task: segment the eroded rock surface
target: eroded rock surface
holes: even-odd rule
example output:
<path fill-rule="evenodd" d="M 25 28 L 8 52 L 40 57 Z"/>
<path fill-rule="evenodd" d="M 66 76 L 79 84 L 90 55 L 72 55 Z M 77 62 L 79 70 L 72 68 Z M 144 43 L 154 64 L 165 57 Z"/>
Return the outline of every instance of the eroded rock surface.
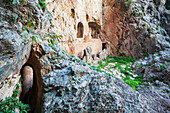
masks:
<path fill-rule="evenodd" d="M 143 75 L 145 79 L 146 80 L 150 81 L 152 80 L 153 82 L 157 80 L 165 83 L 166 84 L 170 85 L 170 77 L 169 79 L 170 73 L 170 66 L 169 61 L 170 63 L 169 57 L 170 59 L 169 55 L 170 57 L 170 51 L 161 51 L 158 53 L 153 54 L 155 55 L 151 55 L 148 57 L 144 57 L 146 58 L 141 59 L 134 64 L 134 67 L 137 73 Z"/>
<path fill-rule="evenodd" d="M 156 112 L 162 112 L 164 113 L 169 112 L 170 101 L 169 97 L 164 95 L 162 96 L 153 92 L 149 94 L 148 92 L 142 92 L 140 93 L 134 90 L 126 84 L 124 83 L 122 79 L 114 78 L 102 73 L 92 70 L 90 66 L 76 58 L 75 56 L 69 56 L 59 49 L 58 53 L 61 53 L 50 57 L 49 58 L 49 54 L 42 57 L 41 62 L 50 65 L 52 71 L 48 73 L 43 76 L 44 89 L 43 104 L 43 111 L 48 113 L 57 112 L 115 112 L 123 112 L 127 113 L 134 112 L 145 112 L 149 113 Z M 49 69 L 46 67 L 44 67 L 44 71 Z"/>
<path fill-rule="evenodd" d="M 102 36 L 103 36 L 102 40 L 106 40 L 110 42 L 111 52 L 109 52 L 113 55 L 128 56 L 135 58 L 141 58 L 147 55 L 148 54 L 152 54 L 157 51 L 167 49 L 169 49 L 169 33 L 170 27 L 169 23 L 170 13 L 166 10 L 164 6 L 165 2 L 164 0 L 148 0 L 150 1 L 144 0 L 135 0 L 133 3 L 127 2 L 127 6 L 124 2 L 111 0 L 106 0 L 102 3 L 104 3 L 103 12 L 103 30 L 102 28 L 103 33 Z M 131 7 L 126 7 L 131 4 Z M 128 17 L 126 11 L 128 11 Z"/>
<path fill-rule="evenodd" d="M 70 55 L 74 54 L 76 56 L 83 56 L 83 51 L 89 46 L 93 49 L 92 54 L 98 54 L 101 50 L 102 52 L 102 43 L 100 39 L 99 38 L 99 33 L 101 29 L 102 21 L 102 0 L 95 0 L 97 1 L 91 0 L 64 0 L 66 1 L 60 0 L 56 0 L 50 1 L 52 0 L 46 0 L 48 10 L 51 11 L 54 18 L 54 24 L 56 28 L 56 32 L 59 34 L 63 35 L 63 36 L 60 40 L 61 47 Z"/>
<path fill-rule="evenodd" d="M 110 42 L 116 47 L 111 47 L 112 53 L 117 53 L 117 45 L 122 45 L 119 52 L 127 52 L 127 56 L 132 56 L 138 58 L 144 55 L 143 50 L 146 50 L 145 53 L 152 53 L 156 50 L 162 49 L 163 51 L 158 53 L 162 56 L 159 57 L 154 56 L 150 61 L 149 57 L 144 60 L 139 61 L 139 64 L 148 65 L 148 64 L 152 66 L 143 69 L 136 67 L 139 73 L 144 73 L 145 80 L 149 80 L 152 76 L 155 81 L 153 84 L 146 83 L 146 85 L 142 85 L 138 88 L 142 91 L 135 91 L 120 79 L 115 77 L 110 77 L 104 73 L 101 73 L 94 70 L 86 63 L 77 58 L 74 55 L 68 56 L 65 51 L 60 48 L 56 41 L 55 46 L 51 46 L 46 42 L 42 42 L 41 45 L 33 45 L 32 49 L 32 53 L 28 63 L 34 64 L 33 66 L 35 70 L 35 84 L 33 87 L 34 96 L 32 104 L 33 104 L 32 109 L 35 113 L 40 111 L 49 113 L 58 112 L 123 112 L 127 113 L 134 112 L 144 112 L 149 113 L 159 112 L 163 113 L 170 112 L 170 102 L 168 93 L 169 93 L 169 68 L 169 44 L 168 27 L 164 29 L 159 26 L 157 31 L 153 30 L 158 28 L 154 25 L 161 23 L 164 27 L 168 26 L 168 20 L 169 14 L 161 4 L 155 9 L 154 3 L 143 1 L 136 2 L 134 6 L 134 11 L 143 12 L 144 16 L 141 18 L 137 16 L 129 20 L 131 24 L 129 25 L 133 38 L 123 39 L 126 35 L 119 25 L 114 28 L 116 22 L 124 27 L 130 23 L 124 23 L 113 18 L 117 15 L 112 11 L 110 5 L 114 7 L 115 1 L 105 1 L 102 5 L 101 1 L 97 1 L 101 6 L 97 6 L 94 1 L 90 0 L 83 9 L 91 9 L 91 3 L 97 8 L 93 10 L 87 10 L 89 16 L 82 10 L 83 14 L 76 14 L 78 9 L 86 5 L 78 5 L 75 11 L 74 7 L 70 9 L 65 8 L 68 1 L 48 1 L 52 11 L 55 6 L 59 9 L 54 10 L 56 23 L 55 23 L 62 34 L 67 27 L 66 31 L 70 31 L 69 26 L 80 28 L 76 25 L 80 22 L 85 25 L 86 32 L 93 31 L 93 27 L 102 28 L 101 24 L 102 24 L 101 16 L 103 11 L 107 21 L 110 26 L 103 28 L 107 31 L 101 33 L 101 38 L 109 34 L 112 40 L 114 32 L 117 36 L 114 39 L 114 43 Z M 0 8 L 0 13 L 5 17 L 8 11 L 10 15 L 19 16 L 21 21 L 15 22 L 5 19 L 0 22 L 0 46 L 3 48 L 0 48 L 0 78 L 1 82 L 0 89 L 1 97 L 5 98 L 5 94 L 13 92 L 11 90 L 15 89 L 15 85 L 19 82 L 19 75 L 14 73 L 19 73 L 20 69 L 28 59 L 31 48 L 31 42 L 29 36 L 26 42 L 21 34 L 25 25 L 24 20 L 27 19 L 27 14 L 29 14 L 30 20 L 33 16 L 36 20 L 36 25 L 34 31 L 30 36 L 37 34 L 39 35 L 53 30 L 49 29 L 55 25 L 49 19 L 49 13 L 37 7 L 38 0 L 34 1 L 30 1 L 26 0 L 25 8 L 22 7 L 20 11 L 14 8 L 9 11 L 7 7 L 3 4 Z M 63 3 L 62 10 L 68 10 L 70 16 L 67 18 L 68 24 L 64 18 L 66 14 L 61 12 L 57 4 L 52 4 L 60 2 Z M 89 43 L 95 47 L 94 43 L 90 43 L 88 38 L 99 35 L 94 33 L 93 35 L 89 36 L 85 34 L 83 42 L 85 42 L 83 47 L 87 48 Z M 71 39 L 75 36 L 81 37 L 82 35 L 76 32 L 68 34 L 65 31 L 67 37 L 62 39 L 70 42 L 67 40 L 75 41 Z M 82 4 L 86 1 L 81 1 L 77 2 L 73 1 L 69 1 L 69 4 Z M 137 27 L 144 24 L 146 23 L 150 23 L 144 27 L 144 31 Z M 101 40 L 96 41 L 95 38 L 93 42 L 98 43 L 101 50 L 102 44 Z M 118 6 L 118 9 L 115 9 L 118 14 L 118 19 L 122 16 Z M 160 88 L 153 87 L 154 84 L 159 85 Z M 103 5 L 104 10 L 98 11 L 98 7 L 100 10 Z M 120 40 L 122 33 L 123 34 L 122 43 Z M 75 46 L 71 43 L 69 43 L 71 48 Z M 107 56 L 102 56 L 102 52 L 100 55 L 101 59 Z M 137 7 L 145 9 L 141 11 Z M 59 19 L 63 23 L 57 23 Z M 82 41 L 76 40 L 77 44 Z M 82 46 L 77 45 L 80 50 Z M 164 60 L 159 62 L 156 62 L 160 59 Z M 43 101 L 41 101 L 41 96 L 43 96 Z M 43 89 L 44 94 L 40 93 Z M 112 29 L 108 30 L 111 27 L 117 30 Z M 150 36 L 144 37 L 150 33 Z M 73 20 L 75 16 L 77 20 Z M 125 32 L 129 30 L 125 28 Z M 56 32 L 57 29 L 52 29 Z M 112 20 L 114 24 L 110 23 Z M 97 11 L 96 15 L 93 14 Z M 95 11 L 92 13 L 89 11 Z M 63 16 L 59 16 L 60 13 Z M 149 30 L 148 27 L 152 27 Z M 144 43 L 148 45 L 146 47 Z M 43 80 L 43 86 L 41 83 Z M 89 25 L 91 29 L 88 28 Z M 133 33 L 135 30 L 135 35 Z"/>

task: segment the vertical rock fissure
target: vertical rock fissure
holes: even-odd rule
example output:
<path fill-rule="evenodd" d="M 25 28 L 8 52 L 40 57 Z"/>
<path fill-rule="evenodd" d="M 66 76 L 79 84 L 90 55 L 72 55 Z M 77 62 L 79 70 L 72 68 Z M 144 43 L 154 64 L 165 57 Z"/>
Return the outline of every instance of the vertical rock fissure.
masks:
<path fill-rule="evenodd" d="M 23 67 L 23 69 L 21 71 L 25 68 L 32 68 L 33 72 L 33 80 L 32 78 L 33 82 L 32 87 L 30 91 L 24 96 L 31 97 L 27 99 L 29 99 L 29 101 L 25 100 L 24 101 L 20 98 L 24 103 L 29 104 L 31 109 L 30 112 L 31 113 L 36 113 L 41 112 L 42 96 L 42 78 L 40 70 L 41 70 L 40 63 L 39 59 L 40 59 L 43 54 L 43 52 L 41 51 L 37 51 L 42 49 L 39 48 L 39 46 L 35 47 L 32 47 L 31 54 L 28 60 Z M 28 81 L 27 79 L 26 81 Z M 40 49 L 37 49 L 38 48 Z M 24 86 L 24 83 L 23 84 Z"/>

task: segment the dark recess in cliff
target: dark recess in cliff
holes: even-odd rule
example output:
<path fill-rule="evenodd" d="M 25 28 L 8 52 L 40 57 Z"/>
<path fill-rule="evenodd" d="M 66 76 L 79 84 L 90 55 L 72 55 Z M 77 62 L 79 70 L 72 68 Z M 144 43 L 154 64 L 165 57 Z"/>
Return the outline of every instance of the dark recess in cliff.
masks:
<path fill-rule="evenodd" d="M 41 112 L 42 100 L 42 92 L 43 94 L 42 89 L 43 86 L 42 81 L 42 76 L 40 70 L 41 70 L 40 63 L 39 59 L 40 59 L 43 54 L 44 56 L 44 53 L 40 50 L 42 50 L 41 47 L 37 46 L 38 45 L 33 45 L 32 47 L 31 54 L 28 60 L 23 66 L 23 67 L 26 66 L 30 66 L 32 67 L 34 71 L 33 72 L 34 77 L 33 78 L 33 86 L 30 92 L 28 92 L 26 96 L 30 96 L 30 100 L 29 104 L 31 109 L 30 112 L 31 113 L 39 113 Z M 27 104 L 28 104 L 28 102 L 24 100 L 23 102 Z M 41 51 L 38 51 L 39 50 Z"/>

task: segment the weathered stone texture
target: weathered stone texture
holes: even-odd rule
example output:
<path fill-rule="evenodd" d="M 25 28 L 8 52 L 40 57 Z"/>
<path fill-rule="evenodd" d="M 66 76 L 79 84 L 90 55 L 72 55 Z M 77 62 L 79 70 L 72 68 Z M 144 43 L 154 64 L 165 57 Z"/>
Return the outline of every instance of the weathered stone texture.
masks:
<path fill-rule="evenodd" d="M 169 39 L 168 33 L 169 35 L 169 26 L 168 21 L 170 17 L 168 12 L 163 5 L 164 5 L 163 1 L 155 1 L 160 3 L 157 4 L 152 1 L 153 0 L 149 1 L 143 0 L 145 1 L 138 0 L 140 1 L 134 1 L 134 3 L 131 3 L 131 7 L 129 8 L 129 12 L 127 12 L 128 8 L 126 10 L 125 7 L 126 6 L 123 2 L 119 2 L 112 0 L 105 0 L 103 3 L 103 27 L 102 32 L 104 32 L 104 34 L 102 40 L 106 40 L 110 42 L 111 44 L 111 55 L 129 56 L 135 58 L 141 58 L 146 55 L 148 54 L 152 54 L 156 51 L 163 50 L 166 48 L 169 48 L 169 41 L 166 40 L 167 37 Z M 164 26 L 164 28 L 161 27 Z"/>
<path fill-rule="evenodd" d="M 140 93 L 134 90 L 126 84 L 121 79 L 110 77 L 109 76 L 91 69 L 91 67 L 85 63 L 81 61 L 74 56 L 69 56 L 61 50 L 59 50 L 56 55 L 52 56 L 49 54 L 47 54 L 41 58 L 41 64 L 46 64 L 51 66 L 52 71 L 51 71 L 43 76 L 44 91 L 43 100 L 43 107 L 42 111 L 46 113 L 61 112 L 75 113 L 78 112 L 84 113 L 89 112 L 110 112 L 115 113 L 113 112 L 129 113 L 138 112 L 140 113 L 145 112 L 149 113 L 156 112 L 162 112 L 164 113 L 169 112 L 168 109 L 170 105 L 170 101 L 168 97 L 159 93 L 146 91 Z M 50 69 L 47 67 L 42 67 L 46 70 Z"/>
<path fill-rule="evenodd" d="M 0 80 L 3 81 L 7 76 L 15 74 L 19 72 L 22 66 L 26 61 L 28 59 L 31 48 L 31 45 L 29 41 L 24 42 L 24 41 L 20 35 L 22 29 L 22 25 L 21 23 L 15 24 L 13 25 L 6 22 L 11 20 L 5 20 L 1 22 L 0 23 L 0 28 L 1 26 L 0 33 L 0 47 L 1 45 L 0 52 Z M 6 14 L 5 12 L 6 10 L 1 7 L 2 10 L 0 10 L 1 15 L 5 15 Z"/>
<path fill-rule="evenodd" d="M 129 56 L 135 58 L 141 58 L 147 54 L 152 54 L 156 51 L 162 50 L 167 48 L 167 40 L 164 39 L 169 38 L 168 33 L 169 35 L 169 23 L 168 21 L 170 17 L 168 10 L 166 10 L 164 6 L 165 2 L 164 0 L 152 1 L 134 1 L 134 3 L 130 3 L 127 5 L 126 3 L 115 0 L 100 0 L 96 1 L 92 0 L 86 1 L 81 0 L 55 1 L 57 0 L 51 1 L 46 1 L 48 9 L 52 12 L 52 14 L 54 17 L 54 24 L 56 27 L 56 33 L 63 35 L 60 41 L 61 47 L 66 50 L 69 55 L 75 54 L 76 56 L 83 55 L 83 50 L 89 46 L 92 48 L 92 54 L 98 54 L 102 49 L 102 43 L 110 42 L 110 54 L 113 56 L 117 55 L 122 56 Z M 79 29 L 78 25 L 80 21 L 83 27 L 80 31 L 81 36 L 79 36 Z M 93 37 L 99 38 L 101 39 L 93 39 Z M 128 5 L 131 6 L 128 9 Z"/>
<path fill-rule="evenodd" d="M 15 86 L 19 82 L 19 78 L 18 74 L 25 62 L 33 66 L 35 73 L 33 88 L 32 109 L 33 112 L 40 112 L 40 111 L 49 113 L 58 112 L 116 112 L 131 113 L 129 112 L 150 113 L 159 112 L 163 113 L 170 112 L 170 103 L 169 96 L 163 94 L 149 87 L 149 91 L 135 91 L 120 79 L 107 76 L 106 74 L 92 70 L 90 66 L 73 55 L 70 56 L 56 44 L 55 48 L 52 49 L 46 42 L 42 42 L 41 46 L 33 45 L 31 54 L 30 56 L 31 44 L 30 40 L 25 41 L 21 34 L 24 23 L 20 22 L 10 24 L 10 20 L 3 20 L 0 24 L 0 84 L 0 97 L 10 96 Z M 54 17 L 54 24 L 49 21 L 49 13 L 37 8 L 36 4 L 39 0 L 33 1 L 26 0 L 26 8 L 25 12 L 37 19 L 37 27 L 34 32 L 39 34 L 53 31 L 64 36 L 60 41 L 62 47 L 70 54 L 71 54 L 80 55 L 88 54 L 89 59 L 97 57 L 93 54 L 96 54 L 102 50 L 102 43 L 109 43 L 110 47 L 111 53 L 118 56 L 117 50 L 129 56 L 137 58 L 143 57 L 144 53 L 152 53 L 158 50 L 165 50 L 158 53 L 161 55 L 157 60 L 161 59 L 166 62 L 156 62 L 156 60 L 148 61 L 150 59 L 140 60 L 142 64 L 149 62 L 150 67 L 142 68 L 136 67 L 137 71 L 143 73 L 146 80 L 149 80 L 152 76 L 156 81 L 155 83 L 162 86 L 169 92 L 168 86 L 165 83 L 169 84 L 169 54 L 170 42 L 168 34 L 168 29 L 165 29 L 158 26 L 159 29 L 155 31 L 157 24 L 168 25 L 168 19 L 169 15 L 162 5 L 160 5 L 156 9 L 153 3 L 147 2 L 145 0 L 135 4 L 133 8 L 134 11 L 138 11 L 137 7 L 145 9 L 138 12 L 143 12 L 144 16 L 141 18 L 137 16 L 132 18 L 122 17 L 121 7 L 116 5 L 116 1 L 88 0 L 46 0 L 49 9 Z M 26 19 L 26 15 L 13 7 L 12 13 L 15 15 L 19 14 L 22 20 Z M 107 51 L 105 49 L 98 55 L 102 59 L 106 58 Z M 5 15 L 6 10 L 4 4 L 0 8 L 0 14 Z M 150 24 L 141 29 L 137 27 L 146 23 L 145 22 Z M 82 31 L 82 23 L 83 25 L 83 37 L 81 31 L 79 35 L 79 30 Z M 100 31 L 100 27 L 102 31 L 100 35 L 95 33 Z M 50 30 L 51 26 L 56 26 L 55 29 Z M 94 39 L 96 36 L 102 39 Z M 43 103 L 41 100 L 41 96 L 43 96 Z M 150 36 L 146 36 L 151 31 Z M 150 26 L 151 30 L 147 30 Z M 91 49 L 87 46 L 91 45 Z M 9 92 L 9 96 L 5 94 Z M 97 30 L 94 32 L 94 28 Z M 81 22 L 79 26 L 77 25 Z"/>
<path fill-rule="evenodd" d="M 56 0 L 52 1 L 48 0 L 46 1 L 49 11 L 51 11 L 53 16 L 54 16 L 54 26 L 55 24 L 57 34 L 62 35 L 63 35 L 60 42 L 62 48 L 70 55 L 74 54 L 74 55 L 78 56 L 78 54 L 83 53 L 84 49 L 88 47 L 89 45 L 92 49 L 92 53 L 94 54 L 98 54 L 101 50 L 102 52 L 102 43 L 98 36 L 96 34 L 95 38 L 97 39 L 92 39 L 91 32 L 92 32 L 89 24 L 91 23 L 89 22 L 94 22 L 94 24 L 96 25 L 92 26 L 96 30 L 97 30 L 99 26 L 99 31 L 102 24 L 102 0 L 96 0 L 98 1 L 90 0 L 65 0 L 67 1 L 60 0 Z M 78 32 L 78 26 L 79 22 L 81 22 L 83 26 L 82 33 L 83 36 L 79 38 L 78 36 L 77 38 Z M 98 35 L 97 31 L 94 31 L 97 33 Z"/>
<path fill-rule="evenodd" d="M 4 99 L 6 97 L 11 96 L 16 86 L 16 84 L 19 84 L 19 78 L 22 76 L 19 76 L 20 71 L 23 65 L 26 63 L 30 56 L 31 50 L 32 41 L 32 36 L 36 34 L 42 35 L 42 34 L 47 32 L 51 32 L 53 27 L 51 25 L 49 12 L 43 10 L 38 8 L 36 4 L 38 3 L 38 0 L 25 0 L 25 7 L 21 4 L 10 5 L 3 2 L 0 6 L 0 99 Z M 36 19 L 35 26 L 30 26 L 35 28 L 34 29 L 31 33 L 31 29 L 28 34 L 23 34 L 24 30 L 24 26 L 27 26 L 28 22 L 33 19 L 33 20 Z M 35 81 L 41 83 L 39 82 L 41 81 L 36 79 Z M 31 63 L 36 65 L 37 63 L 33 62 L 35 63 Z M 36 61 L 33 58 L 32 61 Z M 23 2 L 20 0 L 20 4 L 21 3 Z M 40 99 L 36 97 L 36 98 L 40 100 Z"/>

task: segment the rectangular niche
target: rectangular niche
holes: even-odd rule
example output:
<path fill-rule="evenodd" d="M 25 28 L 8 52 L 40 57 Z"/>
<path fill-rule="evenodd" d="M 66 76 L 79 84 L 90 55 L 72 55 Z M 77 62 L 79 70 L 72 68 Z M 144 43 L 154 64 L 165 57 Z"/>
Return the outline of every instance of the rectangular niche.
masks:
<path fill-rule="evenodd" d="M 88 23 L 91 35 L 92 39 L 98 39 L 99 37 L 99 35 L 101 28 L 102 27 L 95 22 L 90 22 Z"/>

